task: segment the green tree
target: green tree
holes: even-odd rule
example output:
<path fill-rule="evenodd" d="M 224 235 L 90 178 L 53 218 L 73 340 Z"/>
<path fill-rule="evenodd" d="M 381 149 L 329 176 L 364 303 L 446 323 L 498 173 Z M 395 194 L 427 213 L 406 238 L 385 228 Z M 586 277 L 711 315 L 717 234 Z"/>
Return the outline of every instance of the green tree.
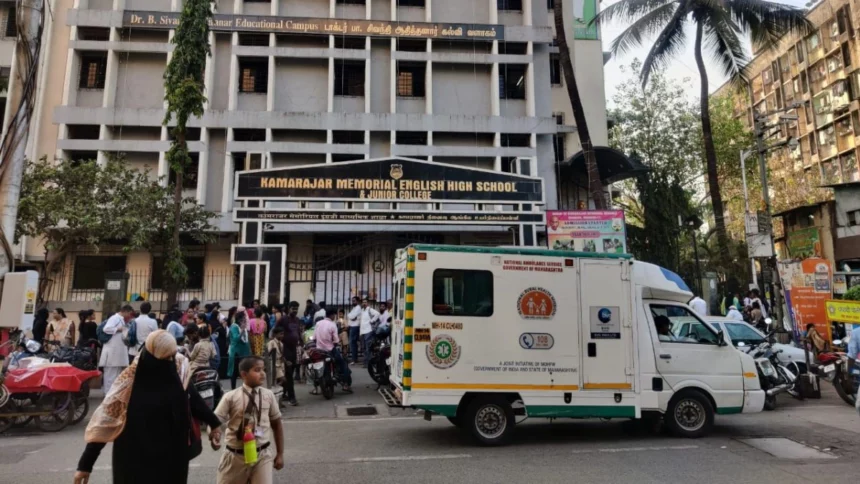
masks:
<path fill-rule="evenodd" d="M 16 229 L 16 241 L 23 236 L 43 239 L 46 263 L 42 264 L 39 296 L 43 298 L 50 286 L 53 277 L 71 252 L 80 247 L 89 247 L 97 250 L 104 245 L 119 245 L 126 251 L 163 247 L 172 232 L 174 220 L 170 207 L 172 203 L 172 189 L 159 184 L 148 171 L 133 170 L 120 160 L 112 159 L 102 166 L 93 161 L 84 162 L 66 161 L 50 163 L 44 158 L 38 162 L 29 162 L 23 178 Z M 213 241 L 215 227 L 209 224 L 216 215 L 195 204 L 186 204 L 180 215 L 180 229 L 201 243 Z"/>
<path fill-rule="evenodd" d="M 753 44 L 762 49 L 775 48 L 781 36 L 793 32 L 805 33 L 812 27 L 803 10 L 782 4 L 759 0 L 728 0 L 720 2 L 705 0 L 621 0 L 603 10 L 595 20 L 599 22 L 615 20 L 632 23 L 612 42 L 611 50 L 614 55 L 625 53 L 632 48 L 640 45 L 657 33 L 656 39 L 644 61 L 640 75 L 641 81 L 646 85 L 653 73 L 668 64 L 672 58 L 680 53 L 687 40 L 686 28 L 689 24 L 695 29 L 694 54 L 700 77 L 700 108 L 705 164 L 719 250 L 722 257 L 728 259 L 730 255 L 729 241 L 724 220 L 724 206 L 720 189 L 718 165 L 709 105 L 709 83 L 703 55 L 705 50 L 709 51 L 726 76 L 740 83 L 747 82 L 745 67 L 749 60 L 741 38 L 750 34 Z"/>
<path fill-rule="evenodd" d="M 845 293 L 843 299 L 847 300 L 856 301 L 860 301 L 860 286 L 854 286 Z"/>
<path fill-rule="evenodd" d="M 622 71 L 629 76 L 620 86 L 614 100 L 616 107 L 609 113 L 614 125 L 610 131 L 610 145 L 636 158 L 649 168 L 648 172 L 622 185 L 622 203 L 631 224 L 639 227 L 631 229 L 631 249 L 637 258 L 679 271 L 682 266 L 682 233 L 677 222 L 697 213 L 691 198 L 701 174 L 700 161 L 700 134 L 697 123 L 698 111 L 685 95 L 685 85 L 667 80 L 661 73 L 655 73 L 648 85 L 642 85 L 636 80 L 642 65 L 637 59 L 628 67 L 622 67 Z"/>
<path fill-rule="evenodd" d="M 175 304 L 178 292 L 187 281 L 188 274 L 180 239 L 182 206 L 196 201 L 182 199 L 182 178 L 191 161 L 187 143 L 187 124 L 190 118 L 203 116 L 206 99 L 204 92 L 204 75 L 207 59 L 211 52 L 209 41 L 209 22 L 212 17 L 211 0 L 185 0 L 172 43 L 175 47 L 164 75 L 167 107 L 164 122 L 165 126 L 175 120 L 175 124 L 172 129 L 173 141 L 166 157 L 174 176 L 172 213 L 174 220 L 172 225 L 173 233 L 165 254 L 165 278 L 169 306 Z"/>
<path fill-rule="evenodd" d="M 586 166 L 590 194 L 596 210 L 606 209 L 605 197 L 597 163 L 596 157 L 574 71 L 565 29 L 566 24 L 563 13 L 564 2 L 557 0 L 554 4 L 554 22 L 557 42 L 559 49 L 559 60 L 577 128 L 577 132 L 582 148 Z"/>

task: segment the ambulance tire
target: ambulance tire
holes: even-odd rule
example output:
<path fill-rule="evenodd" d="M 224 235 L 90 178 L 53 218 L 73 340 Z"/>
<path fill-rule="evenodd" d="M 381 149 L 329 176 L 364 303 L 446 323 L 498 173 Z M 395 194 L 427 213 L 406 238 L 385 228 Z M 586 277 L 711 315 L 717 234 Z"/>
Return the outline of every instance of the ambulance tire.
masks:
<path fill-rule="evenodd" d="M 497 446 L 506 445 L 509 441 L 516 423 L 514 412 L 510 402 L 500 396 L 487 395 L 477 397 L 470 402 L 463 417 L 464 427 L 478 443 L 487 446 Z"/>
<path fill-rule="evenodd" d="M 448 421 L 455 426 L 459 428 L 463 427 L 462 419 L 459 417 L 454 416 L 456 417 L 447 417 Z"/>
<path fill-rule="evenodd" d="M 698 438 L 709 434 L 714 424 L 715 414 L 714 408 L 708 397 L 700 391 L 692 390 L 684 390 L 675 395 L 671 400 L 664 419 L 666 425 L 673 435 L 678 437 L 689 438 Z"/>

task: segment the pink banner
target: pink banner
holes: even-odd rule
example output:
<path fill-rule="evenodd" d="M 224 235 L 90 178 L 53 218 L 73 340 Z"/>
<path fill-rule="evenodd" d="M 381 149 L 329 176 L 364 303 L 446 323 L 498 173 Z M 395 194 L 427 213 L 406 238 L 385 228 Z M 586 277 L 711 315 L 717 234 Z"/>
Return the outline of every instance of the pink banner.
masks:
<path fill-rule="evenodd" d="M 547 228 L 549 248 L 553 250 L 569 250 L 583 252 L 606 253 L 620 254 L 627 253 L 626 240 L 626 228 L 624 216 L 624 212 L 620 210 L 606 210 L 602 211 L 547 211 Z"/>

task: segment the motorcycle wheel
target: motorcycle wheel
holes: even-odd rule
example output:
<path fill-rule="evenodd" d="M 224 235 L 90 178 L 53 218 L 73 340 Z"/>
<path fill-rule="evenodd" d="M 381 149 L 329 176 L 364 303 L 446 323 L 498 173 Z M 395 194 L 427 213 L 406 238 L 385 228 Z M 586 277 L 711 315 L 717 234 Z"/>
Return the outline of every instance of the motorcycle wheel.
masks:
<path fill-rule="evenodd" d="M 833 384 L 837 392 L 842 399 L 848 404 L 855 407 L 856 401 L 856 394 L 850 394 L 846 391 L 843 378 L 840 373 L 834 380 Z"/>
<path fill-rule="evenodd" d="M 331 400 L 334 396 L 335 390 L 335 386 L 333 381 L 327 381 L 322 388 L 322 394 L 326 400 Z"/>
<path fill-rule="evenodd" d="M 775 394 L 771 396 L 766 396 L 763 409 L 767 411 L 774 411 L 777 405 Z"/>
<path fill-rule="evenodd" d="M 387 379 L 384 372 L 379 370 L 379 362 L 377 357 L 373 357 L 370 361 L 368 367 L 368 372 L 373 381 L 378 384 L 382 385 L 387 383 Z"/>
<path fill-rule="evenodd" d="M 71 423 L 74 418 L 75 412 L 75 400 L 70 392 L 64 392 L 60 393 L 52 393 L 44 395 L 40 400 L 40 408 L 49 407 L 51 412 L 47 415 L 41 415 L 36 418 L 37 427 L 41 430 L 47 432 L 57 432 L 63 429 Z"/>

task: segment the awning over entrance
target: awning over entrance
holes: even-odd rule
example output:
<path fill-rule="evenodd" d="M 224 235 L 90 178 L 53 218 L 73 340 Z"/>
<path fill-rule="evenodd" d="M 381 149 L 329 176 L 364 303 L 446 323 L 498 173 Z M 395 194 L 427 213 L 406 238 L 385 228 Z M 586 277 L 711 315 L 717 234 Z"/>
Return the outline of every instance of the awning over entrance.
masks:
<path fill-rule="evenodd" d="M 649 170 L 648 168 L 635 159 L 627 156 L 622 152 L 612 148 L 603 146 L 598 146 L 594 148 L 601 180 L 603 184 L 613 183 L 634 177 Z M 562 170 L 567 179 L 580 180 L 587 185 L 587 172 L 584 153 L 581 151 L 561 163 Z"/>

